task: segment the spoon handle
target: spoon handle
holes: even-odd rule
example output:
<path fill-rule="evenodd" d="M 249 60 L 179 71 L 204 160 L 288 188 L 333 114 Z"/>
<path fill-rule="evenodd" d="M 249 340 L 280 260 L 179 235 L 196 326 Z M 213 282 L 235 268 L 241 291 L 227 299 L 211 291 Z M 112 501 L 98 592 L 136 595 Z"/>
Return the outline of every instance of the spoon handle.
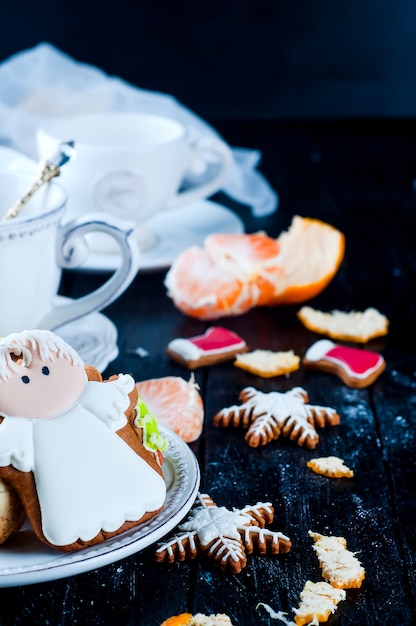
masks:
<path fill-rule="evenodd" d="M 1 220 L 8 220 L 17 216 L 23 207 L 38 189 L 45 183 L 49 181 L 54 177 L 59 175 L 61 167 L 75 157 L 75 141 L 62 141 L 58 146 L 55 154 L 48 159 L 40 162 L 40 172 L 38 177 L 27 191 L 7 212 Z"/>
<path fill-rule="evenodd" d="M 41 164 L 42 168 L 39 176 L 19 201 L 16 202 L 5 214 L 2 219 L 7 220 L 11 219 L 17 216 L 23 207 L 38 189 L 44 184 L 60 173 L 60 168 L 55 164 L 50 161 L 46 161 Z"/>

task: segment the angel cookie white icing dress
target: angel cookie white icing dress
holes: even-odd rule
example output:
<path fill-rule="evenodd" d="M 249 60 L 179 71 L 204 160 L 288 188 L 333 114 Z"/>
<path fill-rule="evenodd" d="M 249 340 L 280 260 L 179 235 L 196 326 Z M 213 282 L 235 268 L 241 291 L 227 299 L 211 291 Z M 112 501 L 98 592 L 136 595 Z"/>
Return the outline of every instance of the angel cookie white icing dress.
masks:
<path fill-rule="evenodd" d="M 0 468 L 11 466 L 22 472 L 33 472 L 41 514 L 42 531 L 47 541 L 56 546 L 65 546 L 79 540 L 87 543 L 101 531 L 114 532 L 127 521 L 140 520 L 145 513 L 159 510 L 164 503 L 166 491 L 163 477 L 132 449 L 116 432 L 127 424 L 127 419 L 124 413 L 130 402 L 128 394 L 135 387 L 132 376 L 122 374 L 115 380 L 103 382 L 88 381 L 82 361 L 77 353 L 61 339 L 49 331 L 36 330 L 10 335 L 0 341 L 0 415 L 4 418 L 0 426 Z"/>

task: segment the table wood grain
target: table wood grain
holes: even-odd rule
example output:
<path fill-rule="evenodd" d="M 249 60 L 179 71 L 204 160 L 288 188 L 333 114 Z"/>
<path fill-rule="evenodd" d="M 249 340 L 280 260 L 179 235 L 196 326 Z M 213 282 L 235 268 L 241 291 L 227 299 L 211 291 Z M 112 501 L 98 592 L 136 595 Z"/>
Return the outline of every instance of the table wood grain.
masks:
<path fill-rule="evenodd" d="M 229 141 L 240 139 L 241 146 L 251 142 L 264 152 L 264 169 L 280 193 L 280 209 L 274 216 L 256 221 L 246 208 L 238 209 L 249 231 L 264 227 L 275 236 L 288 225 L 294 214 L 319 217 L 344 230 L 347 238 L 346 256 L 341 269 L 329 287 L 311 303 L 318 308 L 348 310 L 376 306 L 391 318 L 389 336 L 372 342 L 367 347 L 384 353 L 388 368 L 369 389 L 349 389 L 335 376 L 301 368 L 289 376 L 264 379 L 234 367 L 232 361 L 194 371 L 205 406 L 205 426 L 201 438 L 191 446 L 201 467 L 201 492 L 209 494 L 219 506 L 239 508 L 262 501 L 272 501 L 276 515 L 269 528 L 287 533 L 294 545 L 289 553 L 275 556 L 249 555 L 247 566 L 239 575 L 226 574 L 200 560 L 172 564 L 154 563 L 153 546 L 111 565 L 62 580 L 0 590 L 0 625 L 9 626 L 29 624 L 69 626 L 75 624 L 99 625 L 158 626 L 170 615 L 182 612 L 227 613 L 235 626 L 278 625 L 257 603 L 265 603 L 292 616 L 305 580 L 321 581 L 320 568 L 307 530 L 344 537 L 365 568 L 366 577 L 361 589 L 351 590 L 327 623 L 345 626 L 406 625 L 415 624 L 416 554 L 416 364 L 414 331 L 416 258 L 414 242 L 416 209 L 413 182 L 416 172 L 416 134 L 406 122 L 362 123 L 332 123 L 224 125 Z M 138 380 L 169 375 L 189 377 L 189 372 L 167 358 L 165 351 L 169 339 L 200 334 L 209 324 L 183 316 L 168 299 L 163 283 L 164 272 L 140 273 L 125 294 L 104 313 L 118 325 L 120 355 L 107 369 L 106 374 L 129 372 Z M 214 427 L 212 417 L 222 408 L 238 402 L 238 393 L 248 384 L 262 391 L 284 391 L 299 385 L 307 390 L 311 403 L 334 407 L 341 415 L 341 424 L 318 430 L 320 438 L 316 450 L 308 450 L 283 438 L 258 449 L 248 447 L 242 429 Z M 296 316 L 297 307 L 264 307 L 235 318 L 223 318 L 220 323 L 244 337 L 252 349 L 294 350 L 300 357 L 319 336 L 303 327 Z M 353 479 L 329 479 L 313 473 L 306 465 L 309 458 L 337 454 L 356 472 Z M 98 274 L 66 273 L 61 292 L 74 298 L 104 278 Z M 141 346 L 149 352 L 147 357 L 130 356 L 125 349 Z"/>

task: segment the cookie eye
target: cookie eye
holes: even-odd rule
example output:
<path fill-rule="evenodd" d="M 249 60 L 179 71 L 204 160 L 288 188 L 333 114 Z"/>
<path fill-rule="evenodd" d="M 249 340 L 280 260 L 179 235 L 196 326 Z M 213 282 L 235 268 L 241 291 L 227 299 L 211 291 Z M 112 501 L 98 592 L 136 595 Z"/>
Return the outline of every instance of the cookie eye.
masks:
<path fill-rule="evenodd" d="M 41 372 L 42 370 L 42 374 L 46 375 L 45 376 L 49 375 L 50 371 L 48 367 L 47 366 L 43 366 Z"/>
<path fill-rule="evenodd" d="M 25 375 L 21 377 L 21 379 L 24 384 L 28 384 L 30 382 L 30 378 L 26 375 Z"/>

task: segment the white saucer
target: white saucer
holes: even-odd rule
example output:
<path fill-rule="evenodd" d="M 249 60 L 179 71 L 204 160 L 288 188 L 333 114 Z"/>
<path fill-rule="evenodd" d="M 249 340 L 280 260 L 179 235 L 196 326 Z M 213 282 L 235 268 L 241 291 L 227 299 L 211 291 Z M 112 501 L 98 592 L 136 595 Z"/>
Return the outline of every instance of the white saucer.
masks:
<path fill-rule="evenodd" d="M 210 234 L 219 232 L 224 233 L 242 233 L 244 229 L 243 223 L 237 215 L 227 208 L 213 201 L 201 200 L 201 201 L 181 207 L 177 209 L 160 213 L 147 222 L 148 229 L 157 234 L 157 241 L 155 245 L 141 252 L 140 272 L 167 269 L 180 252 L 193 245 L 202 245 L 205 237 Z M 113 271 L 119 266 L 119 257 L 117 253 L 100 253 L 92 251 L 85 263 L 76 270 L 101 271 Z"/>
<path fill-rule="evenodd" d="M 115 359 L 119 353 L 117 342 L 118 335 L 116 327 L 106 316 L 101 313 L 96 312 L 54 329 L 55 333 L 60 336 L 70 345 L 76 350 L 86 364 L 94 366 L 101 372 L 105 370 L 109 363 Z M 64 302 L 68 298 L 58 297 L 58 302 Z"/>
<path fill-rule="evenodd" d="M 0 587 L 9 587 L 50 581 L 89 571 L 115 562 L 148 547 L 170 531 L 185 517 L 192 505 L 199 489 L 200 473 L 197 460 L 187 444 L 178 436 L 160 424 L 161 433 L 168 438 L 169 444 L 163 465 L 163 472 L 167 489 L 167 494 L 164 508 L 161 513 L 146 523 L 95 546 L 72 553 L 63 553 L 48 547 L 36 538 L 30 526 L 24 527 L 4 544 L 0 552 Z"/>

